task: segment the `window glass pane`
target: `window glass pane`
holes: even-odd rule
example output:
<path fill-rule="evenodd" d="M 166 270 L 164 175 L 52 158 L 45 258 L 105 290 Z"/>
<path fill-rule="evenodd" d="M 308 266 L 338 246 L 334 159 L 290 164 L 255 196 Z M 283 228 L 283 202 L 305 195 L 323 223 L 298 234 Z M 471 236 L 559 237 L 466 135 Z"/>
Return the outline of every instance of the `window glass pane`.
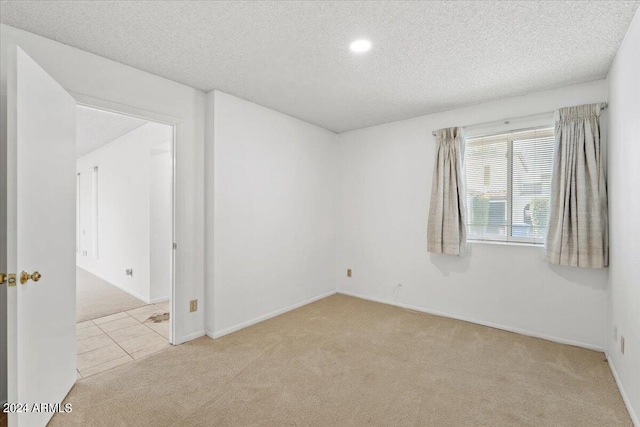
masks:
<path fill-rule="evenodd" d="M 507 199 L 508 177 L 508 140 L 505 134 L 495 137 L 468 139 L 465 157 L 467 204 L 468 235 L 470 239 L 485 239 L 504 240 L 508 237 Z"/>
<path fill-rule="evenodd" d="M 512 225 L 512 236 L 534 242 L 543 243 L 545 238 L 548 221 L 554 141 L 553 134 L 553 129 L 539 130 L 537 134 L 522 135 L 514 134 L 513 144 Z"/>

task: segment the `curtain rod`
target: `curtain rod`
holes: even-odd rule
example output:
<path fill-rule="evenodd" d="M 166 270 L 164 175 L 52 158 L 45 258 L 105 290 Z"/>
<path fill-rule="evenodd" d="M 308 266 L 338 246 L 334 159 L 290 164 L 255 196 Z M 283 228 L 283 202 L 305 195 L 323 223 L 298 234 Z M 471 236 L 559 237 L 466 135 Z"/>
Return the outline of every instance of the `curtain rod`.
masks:
<path fill-rule="evenodd" d="M 533 116 L 531 115 L 527 115 L 529 116 L 523 116 L 510 118 L 501 120 L 493 121 L 489 122 L 477 123 L 471 125 L 463 126 L 464 128 L 484 125 L 503 122 L 501 123 L 508 124 L 510 121 L 515 120 L 531 117 Z M 600 103 L 600 110 L 604 110 L 608 108 L 608 103 L 606 102 L 602 102 L 604 103 Z M 536 116 L 544 114 L 550 114 L 553 112 L 548 112 L 550 113 L 544 113 L 533 115 L 534 116 Z M 436 131 L 433 131 L 431 135 L 436 136 Z"/>

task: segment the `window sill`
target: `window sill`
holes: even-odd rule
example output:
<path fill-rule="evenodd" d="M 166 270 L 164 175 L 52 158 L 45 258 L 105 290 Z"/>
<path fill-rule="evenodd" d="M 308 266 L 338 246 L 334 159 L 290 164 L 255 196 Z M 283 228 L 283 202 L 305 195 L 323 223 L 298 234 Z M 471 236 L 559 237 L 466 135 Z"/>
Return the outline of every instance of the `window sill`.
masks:
<path fill-rule="evenodd" d="M 481 240 L 476 240 L 468 239 L 468 243 L 475 244 L 499 245 L 506 246 L 521 246 L 528 247 L 543 248 L 546 246 L 543 244 L 538 244 L 526 242 L 508 241 L 503 241 Z"/>

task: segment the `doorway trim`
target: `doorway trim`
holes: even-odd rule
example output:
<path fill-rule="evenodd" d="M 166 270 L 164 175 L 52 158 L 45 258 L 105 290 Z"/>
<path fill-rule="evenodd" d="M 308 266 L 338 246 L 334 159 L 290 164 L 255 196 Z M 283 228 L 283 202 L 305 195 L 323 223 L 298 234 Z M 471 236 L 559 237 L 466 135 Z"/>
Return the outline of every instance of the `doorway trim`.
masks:
<path fill-rule="evenodd" d="M 137 118 L 148 121 L 162 124 L 172 126 L 173 131 L 170 151 L 171 155 L 171 170 L 172 174 L 171 191 L 171 229 L 172 243 L 170 273 L 170 283 L 171 287 L 170 296 L 170 327 L 169 340 L 170 344 L 175 345 L 178 317 L 176 316 L 175 304 L 177 291 L 176 284 L 176 252 L 177 248 L 176 243 L 178 241 L 176 229 L 176 209 L 178 172 L 176 167 L 177 163 L 177 147 L 181 145 L 184 137 L 183 130 L 183 120 L 178 118 L 141 109 L 127 105 L 94 97 L 71 91 L 68 91 L 76 101 L 76 105 Z"/>

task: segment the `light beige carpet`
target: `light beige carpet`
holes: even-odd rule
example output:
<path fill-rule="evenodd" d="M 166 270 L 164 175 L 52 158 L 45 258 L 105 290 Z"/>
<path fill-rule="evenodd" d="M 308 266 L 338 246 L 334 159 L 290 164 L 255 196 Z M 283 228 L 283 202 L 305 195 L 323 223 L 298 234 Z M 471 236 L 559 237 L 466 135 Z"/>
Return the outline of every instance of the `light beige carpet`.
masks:
<path fill-rule="evenodd" d="M 79 381 L 66 399 L 73 405 L 73 413 L 55 415 L 51 426 L 487 426 L 631 426 L 630 419 L 602 353 L 559 344 L 451 319 L 408 312 L 399 308 L 339 295 L 335 295 L 214 341 L 208 338 L 201 338 Z"/>
<path fill-rule="evenodd" d="M 147 305 L 145 302 L 137 298 L 81 268 L 76 268 L 76 279 L 77 323 L 129 310 Z"/>

